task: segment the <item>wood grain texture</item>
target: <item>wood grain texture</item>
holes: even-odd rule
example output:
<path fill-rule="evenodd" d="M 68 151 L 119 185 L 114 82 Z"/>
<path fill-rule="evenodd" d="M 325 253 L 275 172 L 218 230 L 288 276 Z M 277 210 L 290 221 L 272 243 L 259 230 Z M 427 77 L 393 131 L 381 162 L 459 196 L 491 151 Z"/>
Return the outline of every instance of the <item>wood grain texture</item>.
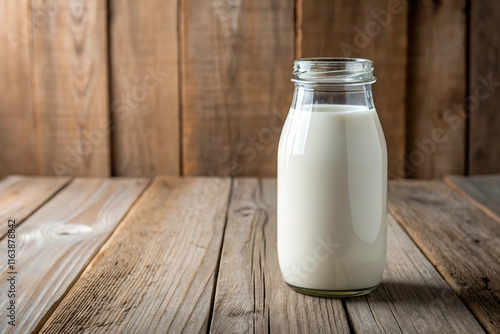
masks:
<path fill-rule="evenodd" d="M 389 176 L 393 178 L 404 176 L 405 140 L 405 114 L 407 51 L 407 1 L 399 0 L 367 0 L 357 1 L 341 0 L 337 1 L 322 0 L 318 1 L 299 1 L 297 10 L 302 23 L 299 27 L 300 57 L 348 57 L 367 58 L 374 61 L 374 73 L 378 80 L 373 86 L 374 100 L 386 137 L 388 148 L 388 154 Z"/>
<path fill-rule="evenodd" d="M 449 176 L 445 178 L 445 183 L 453 189 L 457 191 L 475 205 L 481 208 L 486 213 L 500 222 L 500 175 L 491 175 L 487 176 L 475 176 L 471 177 L 453 176 Z"/>
<path fill-rule="evenodd" d="M 33 117 L 31 104 L 30 75 L 30 60 L 29 49 L 31 37 L 28 2 L 24 0 L 17 1 L 1 1 L 0 6 L 0 96 L 0 146 L 2 150 L 0 157 L 0 177 L 13 173 L 20 174 L 37 174 L 35 147 L 35 138 L 33 130 Z"/>
<path fill-rule="evenodd" d="M 9 326 L 6 321 L 0 322 L 0 332 L 5 333 L 25 333 L 37 331 L 84 269 L 146 186 L 149 181 L 142 179 L 118 179 L 114 180 L 92 179 L 76 179 L 48 203 L 39 210 L 16 230 L 17 267 L 16 295 L 17 313 L 18 317 L 15 327 Z M 3 266 L 0 276 L 0 289 L 8 292 L 7 269 Z M 5 310 L 10 299 L 1 298 L 0 307 Z M 1 241 L 2 249 L 7 248 L 7 239 Z"/>
<path fill-rule="evenodd" d="M 398 182 L 392 183 L 389 194 L 389 210 L 403 226 L 415 242 L 426 256 L 473 313 L 487 331 L 496 332 L 500 326 L 500 301 L 498 297 L 500 292 L 500 282 L 499 278 L 500 266 L 500 224 L 440 181 L 415 181 L 413 182 Z"/>
<path fill-rule="evenodd" d="M 381 285 L 371 294 L 364 296 L 345 300 L 346 307 L 354 332 L 367 333 L 484 333 L 481 326 L 450 287 L 393 218 L 389 215 L 388 244 L 388 254 L 386 267 Z"/>
<path fill-rule="evenodd" d="M 41 333 L 78 333 L 82 332 L 103 333 L 107 332 L 132 333 L 206 332 L 213 293 L 216 270 L 220 252 L 230 189 L 230 179 L 223 179 L 158 177 L 127 216 L 117 231 L 90 265 L 43 328 Z"/>
<path fill-rule="evenodd" d="M 447 174 L 463 174 L 465 169 L 466 140 L 465 135 L 466 123 L 463 105 L 466 94 L 466 9 L 466 0 L 445 0 L 441 1 L 426 0 L 409 2 L 408 60 L 407 117 L 406 121 L 407 141 L 407 176 L 424 179 L 440 178 Z"/>
<path fill-rule="evenodd" d="M 285 114 L 290 106 L 293 88 L 290 81 L 294 57 L 294 0 L 267 1 L 259 0 L 250 2 L 238 0 L 182 0 L 181 14 L 182 18 L 182 91 L 183 173 L 187 175 L 240 175 L 269 176 L 276 175 L 277 145 Z"/>
<path fill-rule="evenodd" d="M 0 183 L 0 239 L 4 237 L 8 230 L 7 221 L 10 219 L 15 219 L 16 225 L 20 224 L 31 214 L 47 201 L 56 193 L 69 182 L 69 178 L 41 177 L 19 176 L 10 176 L 3 179 Z"/>
<path fill-rule="evenodd" d="M 159 0 L 140 2 L 133 0 L 110 0 L 110 39 L 112 118 L 113 126 L 112 137 L 113 167 L 114 175 L 129 176 L 155 176 L 159 174 L 179 175 L 180 168 L 178 70 L 178 43 L 177 0 Z"/>
<path fill-rule="evenodd" d="M 465 101 L 470 113 L 469 148 L 469 174 L 483 174 L 500 173 L 500 123 L 500 116 L 498 109 L 500 102 L 499 88 L 500 84 L 500 40 L 500 1 L 470 1 L 470 34 L 469 67 L 469 98 Z"/>
<path fill-rule="evenodd" d="M 77 176 L 106 176 L 110 175 L 109 120 L 108 112 L 109 106 L 107 52 L 107 9 L 105 0 L 90 0 L 60 1 L 32 0 L 33 36 L 32 68 L 33 74 L 33 103 L 35 118 L 35 131 L 37 139 L 38 169 L 40 175 Z"/>
<path fill-rule="evenodd" d="M 211 333 L 306 333 L 349 333 L 348 322 L 340 299 L 317 298 L 300 294 L 289 288 L 282 278 L 277 258 L 276 181 L 268 179 L 262 180 L 253 179 L 235 179 L 228 217 L 217 283 Z"/>

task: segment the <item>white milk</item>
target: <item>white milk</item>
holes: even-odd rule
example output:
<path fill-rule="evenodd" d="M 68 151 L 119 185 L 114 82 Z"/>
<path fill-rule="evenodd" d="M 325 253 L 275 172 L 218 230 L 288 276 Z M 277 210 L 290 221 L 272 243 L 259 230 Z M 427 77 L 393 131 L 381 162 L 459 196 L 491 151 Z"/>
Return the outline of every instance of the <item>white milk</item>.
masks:
<path fill-rule="evenodd" d="M 280 267 L 286 282 L 302 288 L 325 290 L 357 290 L 376 286 L 380 283 L 386 260 L 387 220 L 386 204 L 387 180 L 387 153 L 385 141 L 376 111 L 362 106 L 342 105 L 306 105 L 300 110 L 291 109 L 284 126 L 279 143 L 278 158 L 278 250 Z"/>

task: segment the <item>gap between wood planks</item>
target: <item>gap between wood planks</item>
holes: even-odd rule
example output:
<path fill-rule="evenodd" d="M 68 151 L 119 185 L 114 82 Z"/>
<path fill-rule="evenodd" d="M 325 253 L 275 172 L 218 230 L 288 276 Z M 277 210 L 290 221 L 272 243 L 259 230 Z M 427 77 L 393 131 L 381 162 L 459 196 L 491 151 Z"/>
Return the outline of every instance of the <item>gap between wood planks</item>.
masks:
<path fill-rule="evenodd" d="M 355 333 L 352 316 L 348 311 L 346 303 L 346 298 L 342 298 L 341 300 L 342 304 L 342 307 L 346 315 L 346 318 L 349 330 L 351 333 Z"/>
<path fill-rule="evenodd" d="M 210 331 L 212 320 L 215 303 L 215 297 L 218 280 L 220 264 L 221 259 L 222 255 L 222 251 L 224 247 L 224 241 L 227 224 L 228 220 L 229 210 L 231 203 L 234 186 L 234 178 L 231 178 L 230 189 L 228 194 L 228 198 L 226 210 L 224 219 L 224 223 L 221 241 L 221 246 L 219 250 L 218 260 L 216 266 L 214 276 L 214 281 L 210 306 L 208 321 L 207 329 L 207 333 L 210 333 Z"/>
<path fill-rule="evenodd" d="M 113 231 L 109 233 L 107 237 L 102 244 L 96 251 L 93 257 L 89 259 L 87 265 L 82 266 L 80 270 L 73 280 L 63 292 L 59 299 L 55 302 L 43 316 L 33 331 L 33 333 L 38 333 L 43 327 L 47 321 L 53 313 L 57 308 L 61 302 L 71 290 L 76 282 L 78 281 L 87 268 L 91 267 L 93 260 L 99 255 L 101 251 L 107 244 L 109 240 L 116 232 L 122 224 L 124 220 L 135 205 L 143 196 L 152 183 L 152 179 L 148 179 L 147 183 L 140 194 L 132 203 L 127 209 L 118 223 L 114 226 Z M 69 185 L 74 179 L 67 183 L 65 186 Z"/>
<path fill-rule="evenodd" d="M 302 54 L 301 50 L 302 46 L 302 22 L 303 18 L 302 7 L 303 0 L 294 0 L 294 24 L 295 34 L 294 38 L 295 48 L 295 59 L 300 59 Z"/>
<path fill-rule="evenodd" d="M 184 103 L 183 98 L 183 85 L 184 69 L 182 60 L 183 50 L 182 36 L 184 35 L 183 19 L 182 12 L 183 5 L 184 1 L 177 1 L 177 12 L 177 54 L 178 76 L 178 130 L 179 134 L 178 141 L 179 163 L 179 176 L 185 176 L 183 160 L 184 158 L 183 147 L 183 107 Z"/>

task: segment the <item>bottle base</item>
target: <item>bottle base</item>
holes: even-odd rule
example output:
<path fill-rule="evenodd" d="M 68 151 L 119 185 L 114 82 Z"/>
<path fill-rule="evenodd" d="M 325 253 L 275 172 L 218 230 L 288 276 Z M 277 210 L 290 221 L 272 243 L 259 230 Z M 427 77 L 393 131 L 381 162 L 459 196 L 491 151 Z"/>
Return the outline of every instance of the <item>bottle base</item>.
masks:
<path fill-rule="evenodd" d="M 376 289 L 378 285 L 371 287 L 363 289 L 355 290 L 342 290 L 338 291 L 328 290 L 323 290 L 304 288 L 295 286 L 287 283 L 291 288 L 300 293 L 313 296 L 323 297 L 336 298 L 353 297 L 365 295 L 370 293 Z"/>

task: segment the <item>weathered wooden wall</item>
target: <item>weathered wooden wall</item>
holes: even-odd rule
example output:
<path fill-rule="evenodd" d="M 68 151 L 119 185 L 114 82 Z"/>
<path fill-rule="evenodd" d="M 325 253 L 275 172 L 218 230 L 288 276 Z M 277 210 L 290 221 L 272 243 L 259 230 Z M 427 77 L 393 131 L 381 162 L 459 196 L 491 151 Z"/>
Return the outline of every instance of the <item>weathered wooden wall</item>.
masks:
<path fill-rule="evenodd" d="M 438 178 L 446 174 L 500 173 L 500 116 L 498 112 L 500 79 L 498 60 L 500 53 L 500 4 L 486 1 L 446 0 L 439 1 L 365 0 L 355 2 L 346 0 L 277 0 L 147 0 L 2 0 L 0 7 L 0 175 L 19 174 L 77 176 L 230 175 L 274 176 L 276 172 L 276 153 L 279 134 L 291 100 L 294 85 L 290 82 L 293 60 L 298 57 L 331 56 L 368 58 L 374 60 L 377 82 L 374 86 L 375 101 L 388 142 L 390 177 Z"/>

